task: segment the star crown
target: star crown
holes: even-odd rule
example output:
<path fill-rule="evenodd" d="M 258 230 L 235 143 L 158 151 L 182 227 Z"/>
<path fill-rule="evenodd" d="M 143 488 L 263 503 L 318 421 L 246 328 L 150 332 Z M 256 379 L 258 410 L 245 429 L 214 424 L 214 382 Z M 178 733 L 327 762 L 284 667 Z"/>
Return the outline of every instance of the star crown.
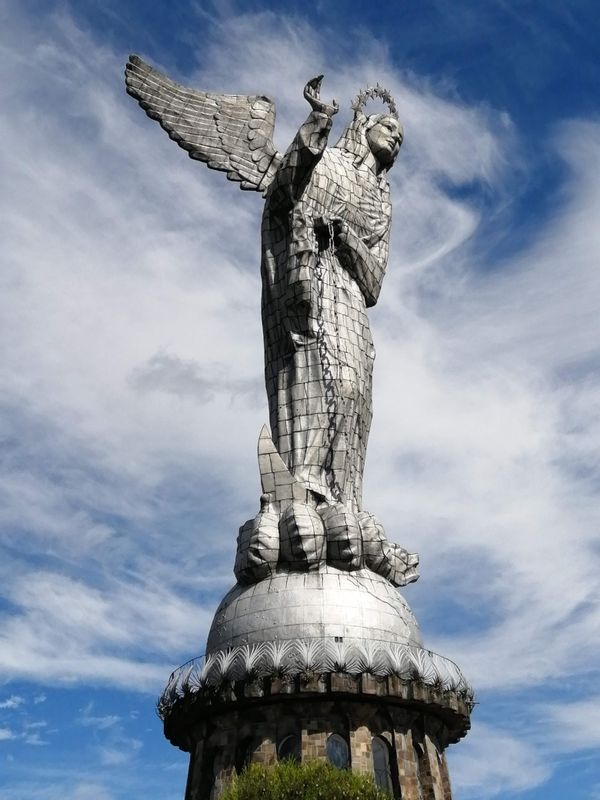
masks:
<path fill-rule="evenodd" d="M 357 113 L 362 111 L 368 100 L 379 98 L 389 107 L 390 115 L 398 119 L 398 113 L 394 99 L 391 92 L 378 84 L 374 87 L 369 87 L 360 91 L 351 104 L 351 108 Z"/>

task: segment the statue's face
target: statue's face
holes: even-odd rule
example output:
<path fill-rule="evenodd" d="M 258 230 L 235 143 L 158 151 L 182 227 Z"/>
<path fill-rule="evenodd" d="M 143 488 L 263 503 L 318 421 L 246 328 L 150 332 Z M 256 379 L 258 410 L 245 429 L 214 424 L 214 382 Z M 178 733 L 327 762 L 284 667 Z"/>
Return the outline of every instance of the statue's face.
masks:
<path fill-rule="evenodd" d="M 366 137 L 371 151 L 381 166 L 387 166 L 393 163 L 398 153 L 403 140 L 403 134 L 401 125 L 394 117 L 386 116 L 380 120 L 367 130 Z"/>

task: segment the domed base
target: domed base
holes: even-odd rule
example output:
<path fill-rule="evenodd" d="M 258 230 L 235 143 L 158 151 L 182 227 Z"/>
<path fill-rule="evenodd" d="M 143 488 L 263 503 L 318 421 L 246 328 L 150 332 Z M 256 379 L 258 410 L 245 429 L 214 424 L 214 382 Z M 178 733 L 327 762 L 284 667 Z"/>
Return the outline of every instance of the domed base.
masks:
<path fill-rule="evenodd" d="M 349 572 L 325 565 L 319 571 L 301 572 L 280 571 L 252 586 L 236 585 L 224 598 L 217 611 L 210 631 L 205 655 L 186 663 L 172 674 L 159 702 L 159 712 L 165 722 L 181 699 L 219 696 L 229 684 L 250 685 L 263 680 L 262 694 L 271 695 L 271 682 L 283 678 L 305 682 L 316 674 L 326 681 L 335 673 L 358 678 L 363 675 L 394 679 L 455 694 L 470 707 L 473 692 L 459 669 L 452 661 L 424 648 L 416 620 L 406 601 L 386 579 L 368 570 Z"/>
<path fill-rule="evenodd" d="M 251 586 L 236 585 L 225 597 L 214 616 L 205 656 L 184 665 L 173 673 L 158 706 L 168 740 L 191 754 L 186 800 L 217 800 L 230 777 L 251 760 L 269 764 L 292 755 L 301 760 L 326 758 L 360 772 L 370 773 L 394 798 L 405 800 L 452 800 L 443 750 L 467 733 L 472 702 L 471 689 L 454 663 L 423 648 L 417 623 L 407 603 L 389 581 L 369 570 L 343 571 L 329 565 L 310 572 L 279 571 Z"/>
<path fill-rule="evenodd" d="M 207 654 L 243 645 L 249 645 L 272 641 L 323 639 L 340 642 L 382 642 L 422 647 L 422 641 L 417 622 L 410 608 L 402 596 L 386 579 L 367 569 L 350 572 L 340 570 L 330 566 L 324 566 L 317 571 L 305 572 L 279 571 L 258 583 L 248 586 L 236 585 L 225 597 L 218 608 L 208 637 Z"/>

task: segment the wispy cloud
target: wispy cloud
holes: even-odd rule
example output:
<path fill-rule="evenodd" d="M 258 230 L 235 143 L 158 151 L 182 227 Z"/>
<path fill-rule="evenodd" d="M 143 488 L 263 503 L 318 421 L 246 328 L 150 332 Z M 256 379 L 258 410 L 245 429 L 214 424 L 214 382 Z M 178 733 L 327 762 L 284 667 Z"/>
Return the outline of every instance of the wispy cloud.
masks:
<path fill-rule="evenodd" d="M 105 787 L 96 783 L 80 783 L 74 787 L 73 800 L 113 800 L 114 795 Z"/>
<path fill-rule="evenodd" d="M 88 676 L 119 683 L 134 689 L 143 690 L 160 685 L 169 670 L 171 653 L 182 647 L 190 618 L 201 620 L 207 613 L 157 585 L 149 596 L 146 586 L 113 582 L 104 588 L 95 588 L 86 583 L 48 572 L 24 572 L 6 585 L 11 602 L 21 611 L 6 618 L 0 637 L 2 643 L 0 665 L 5 671 L 51 681 L 67 681 Z"/>
<path fill-rule="evenodd" d="M 105 730 L 116 725 L 121 719 L 118 715 L 90 716 L 87 714 L 79 718 L 78 723 L 86 727 L 92 727 L 98 730 Z"/>
<path fill-rule="evenodd" d="M 25 701 L 23 697 L 17 695 L 13 695 L 6 699 L 7 700 L 0 701 L 0 709 L 15 709 L 22 705 Z"/>
<path fill-rule="evenodd" d="M 98 750 L 100 761 L 103 765 L 110 766 L 114 766 L 131 763 L 133 757 L 142 747 L 142 741 L 134 738 L 121 738 L 118 742 L 118 746 L 110 746 L 100 747 Z"/>
<path fill-rule="evenodd" d="M 39 731 L 35 731 L 32 733 L 28 733 L 24 735 L 23 740 L 26 745 L 39 746 L 45 746 L 49 745 L 49 741 L 42 738 Z"/>
<path fill-rule="evenodd" d="M 258 406 L 262 405 L 263 386 L 259 379 L 238 380 L 225 374 L 224 365 L 219 363 L 203 367 L 195 361 L 182 359 L 166 352 L 155 353 L 145 364 L 136 367 L 131 376 L 131 384 L 140 391 L 160 391 L 173 394 L 180 398 L 189 397 L 194 398 L 202 404 L 213 400 L 216 394 L 230 398 L 242 395 L 246 401 Z"/>
<path fill-rule="evenodd" d="M 192 162 L 126 97 L 121 86 L 122 56 L 81 30 L 66 12 L 30 20 L 16 9 L 3 29 L 3 96 L 0 225 L 5 254 L 0 380 L 3 396 L 0 518 L 9 548 L 0 570 L 4 606 L 0 618 L 0 676 L 50 682 L 94 682 L 156 693 L 175 662 L 200 651 L 216 602 L 229 583 L 236 527 L 256 511 L 259 492 L 254 441 L 267 413 L 261 387 L 259 252 L 260 201 Z M 422 554 L 423 578 L 408 594 L 423 621 L 428 644 L 455 658 L 480 690 L 510 691 L 569 675 L 584 679 L 599 661 L 597 514 L 600 385 L 597 377 L 600 291 L 597 267 L 600 195 L 592 168 L 600 156 L 598 122 L 565 120 L 538 146 L 565 166 L 563 191 L 524 249 L 500 261 L 490 246 L 490 216 L 511 222 L 511 197 L 530 168 L 508 114 L 468 104 L 427 80 L 395 68 L 381 42 L 362 34 L 350 54 L 306 22 L 267 12 L 216 21 L 193 74 L 174 76 L 203 88 L 271 93 L 278 104 L 277 143 L 283 150 L 306 111 L 300 95 L 306 78 L 325 71 L 324 93 L 348 100 L 363 84 L 378 80 L 392 88 L 405 121 L 407 143 L 392 176 L 394 204 L 392 256 L 381 302 L 372 315 L 377 350 L 375 415 L 367 469 L 366 506 L 381 517 L 391 537 Z M 467 797 L 521 791 L 547 780 L 553 758 L 535 743 L 520 745 L 507 730 L 479 723 L 453 756 L 453 779 Z M 96 752 L 104 764 L 119 764 L 121 744 L 108 738 L 116 732 L 137 752 L 116 715 L 89 712 L 81 723 L 105 737 Z M 569 704 L 546 713 L 564 724 L 563 753 L 587 746 L 573 728 L 578 706 Z M 111 790 L 84 776 L 70 794 L 77 800 L 112 798 Z"/>
<path fill-rule="evenodd" d="M 509 732 L 499 730 L 493 727 L 476 723 L 467 741 L 463 742 L 461 747 L 450 751 L 450 767 L 453 780 L 453 786 L 460 796 L 466 798 L 483 798 L 503 796 L 513 792 L 521 792 L 541 784 L 550 776 L 552 768 L 542 757 L 536 749 L 521 738 L 514 736 Z"/>
<path fill-rule="evenodd" d="M 541 709 L 542 715 L 541 725 L 547 730 L 549 725 L 555 734 L 546 740 L 547 747 L 551 750 L 555 749 L 563 752 L 593 750 L 600 748 L 600 697 L 596 694 L 574 702 L 564 702 L 559 705 L 547 705 Z"/>

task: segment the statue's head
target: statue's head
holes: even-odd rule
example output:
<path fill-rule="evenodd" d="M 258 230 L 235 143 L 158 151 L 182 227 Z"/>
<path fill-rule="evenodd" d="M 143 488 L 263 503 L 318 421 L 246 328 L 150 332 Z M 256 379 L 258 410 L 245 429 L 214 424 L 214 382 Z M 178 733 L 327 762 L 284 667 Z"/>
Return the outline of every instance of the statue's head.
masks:
<path fill-rule="evenodd" d="M 368 145 L 380 168 L 388 170 L 393 164 L 398 154 L 404 138 L 403 129 L 398 119 L 389 113 L 368 116 L 365 127 L 365 134 Z"/>
<path fill-rule="evenodd" d="M 391 168 L 398 154 L 404 138 L 403 129 L 398 119 L 395 103 L 389 92 L 378 85 L 360 92 L 353 102 L 354 118 L 336 145 L 355 156 L 355 163 L 371 163 L 372 167 L 377 173 L 386 172 Z M 390 112 L 365 116 L 363 109 L 368 99 L 381 98 L 388 106 Z"/>

